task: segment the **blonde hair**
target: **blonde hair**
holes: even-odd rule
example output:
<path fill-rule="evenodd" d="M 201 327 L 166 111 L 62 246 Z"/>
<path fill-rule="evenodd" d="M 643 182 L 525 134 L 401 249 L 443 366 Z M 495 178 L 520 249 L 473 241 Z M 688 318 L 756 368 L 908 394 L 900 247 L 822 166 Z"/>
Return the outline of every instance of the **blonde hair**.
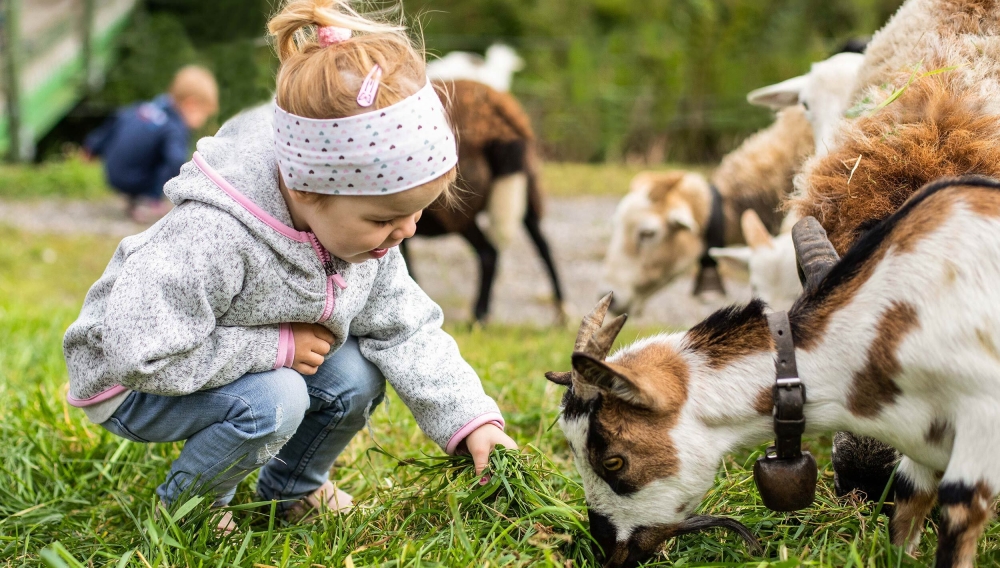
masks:
<path fill-rule="evenodd" d="M 268 30 L 274 38 L 280 65 L 277 76 L 276 101 L 279 107 L 295 115 L 314 119 L 341 118 L 379 109 L 398 103 L 423 87 L 427 81 L 423 48 L 407 35 L 405 26 L 387 21 L 376 21 L 372 15 L 363 15 L 351 7 L 350 0 L 288 0 L 282 9 L 268 23 Z M 363 108 L 357 102 L 357 96 L 364 79 L 376 64 L 383 70 L 373 107 Z M 317 38 L 317 29 L 328 26 L 335 26 L 353 31 L 350 39 L 327 46 L 320 45 Z M 454 167 L 449 173 L 430 183 L 447 182 L 442 197 L 447 202 L 451 201 L 449 188 L 456 177 Z"/>
<path fill-rule="evenodd" d="M 214 109 L 218 109 L 218 87 L 214 75 L 207 68 L 196 65 L 187 65 L 178 70 L 175 74 L 168 91 L 175 101 L 180 102 L 187 99 L 194 99 L 204 104 L 209 105 Z"/>

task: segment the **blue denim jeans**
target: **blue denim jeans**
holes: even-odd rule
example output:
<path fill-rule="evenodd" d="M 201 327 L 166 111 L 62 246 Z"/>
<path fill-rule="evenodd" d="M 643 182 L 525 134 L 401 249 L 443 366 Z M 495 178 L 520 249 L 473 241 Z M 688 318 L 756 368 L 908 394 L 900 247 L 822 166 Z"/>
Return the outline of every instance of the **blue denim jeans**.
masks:
<path fill-rule="evenodd" d="M 279 510 L 283 511 L 295 501 L 315 491 L 326 481 L 334 461 L 355 434 L 365 426 L 368 415 L 384 397 L 385 380 L 378 368 L 361 356 L 356 338 L 350 336 L 346 343 L 320 366 L 316 374 L 304 376 L 288 368 L 248 375 L 222 387 L 175 397 L 133 392 L 102 426 L 116 435 L 138 442 L 169 442 L 186 440 L 179 457 L 173 462 L 167 479 L 156 491 L 166 504 L 174 503 L 184 492 L 213 495 L 216 505 L 225 505 L 231 500 L 239 482 L 259 467 L 258 494 L 262 500 L 279 500 Z"/>

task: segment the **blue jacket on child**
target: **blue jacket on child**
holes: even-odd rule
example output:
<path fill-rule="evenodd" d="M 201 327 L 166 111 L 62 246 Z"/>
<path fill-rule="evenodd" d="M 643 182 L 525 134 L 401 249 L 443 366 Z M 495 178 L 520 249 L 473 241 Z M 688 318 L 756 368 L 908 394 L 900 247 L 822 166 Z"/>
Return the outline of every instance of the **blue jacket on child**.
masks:
<path fill-rule="evenodd" d="M 176 109 L 170 96 L 165 94 L 149 102 L 139 103 L 122 108 L 101 126 L 86 137 L 84 147 L 92 155 L 102 157 L 108 184 L 121 192 L 131 196 L 145 196 L 156 199 L 163 198 L 163 185 L 179 173 L 181 167 L 189 158 L 189 129 Z"/>

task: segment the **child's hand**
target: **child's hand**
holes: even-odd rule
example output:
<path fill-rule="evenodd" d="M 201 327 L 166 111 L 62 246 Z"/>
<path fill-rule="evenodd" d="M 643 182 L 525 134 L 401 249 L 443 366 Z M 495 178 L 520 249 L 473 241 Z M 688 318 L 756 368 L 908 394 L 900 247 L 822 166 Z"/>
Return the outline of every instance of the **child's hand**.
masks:
<path fill-rule="evenodd" d="M 473 458 L 476 475 L 481 475 L 488 465 L 489 453 L 498 444 L 510 449 L 518 449 L 517 444 L 499 428 L 492 424 L 484 424 L 468 435 L 464 441 L 467 449 Z"/>
<path fill-rule="evenodd" d="M 330 352 L 331 346 L 335 339 L 333 334 L 326 328 L 317 324 L 301 323 L 292 323 L 291 327 L 295 344 L 294 360 L 291 368 L 303 375 L 311 375 L 316 373 L 318 368 L 324 361 L 324 356 Z"/>

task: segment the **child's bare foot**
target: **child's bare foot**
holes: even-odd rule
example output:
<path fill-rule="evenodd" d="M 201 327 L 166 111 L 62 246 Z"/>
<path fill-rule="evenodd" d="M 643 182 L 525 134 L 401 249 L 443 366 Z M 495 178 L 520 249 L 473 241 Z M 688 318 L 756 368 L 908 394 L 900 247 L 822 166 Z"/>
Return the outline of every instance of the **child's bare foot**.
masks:
<path fill-rule="evenodd" d="M 328 480 L 318 489 L 291 506 L 286 513 L 286 519 L 290 522 L 298 522 L 322 512 L 332 512 L 337 513 L 345 511 L 353 506 L 353 497 L 338 488 Z"/>

